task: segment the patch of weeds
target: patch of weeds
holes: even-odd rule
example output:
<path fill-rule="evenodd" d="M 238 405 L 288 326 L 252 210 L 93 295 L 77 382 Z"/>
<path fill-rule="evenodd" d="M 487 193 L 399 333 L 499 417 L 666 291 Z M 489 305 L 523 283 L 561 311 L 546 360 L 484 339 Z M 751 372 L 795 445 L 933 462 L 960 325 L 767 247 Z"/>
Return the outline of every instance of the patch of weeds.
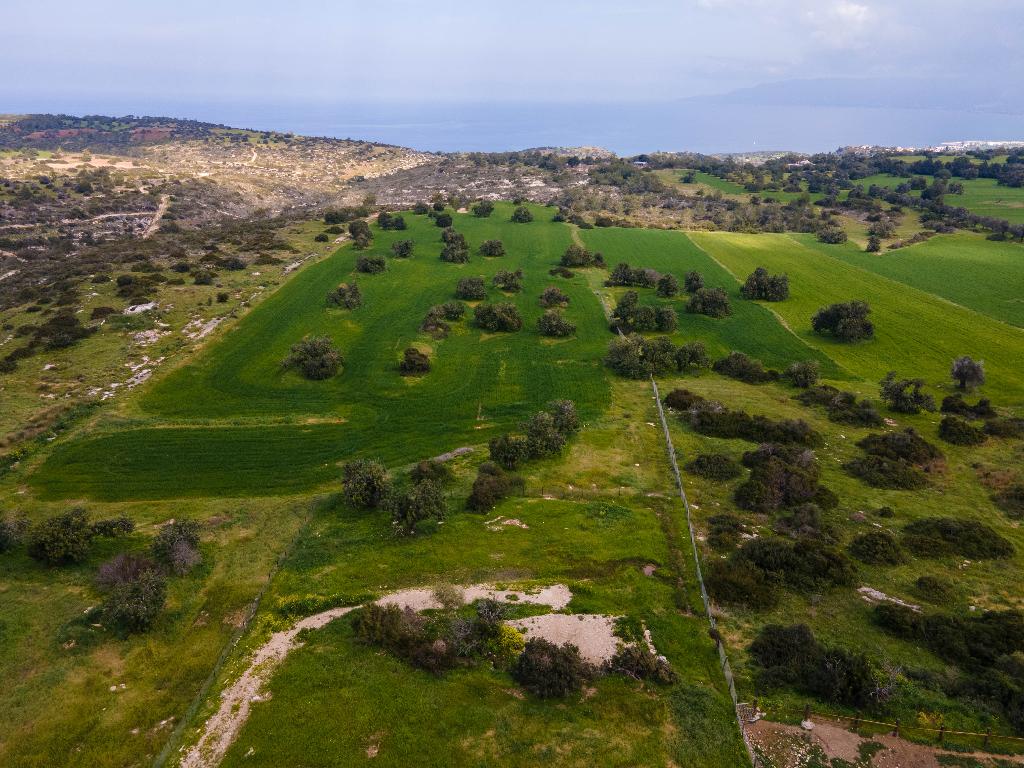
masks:
<path fill-rule="evenodd" d="M 586 505 L 586 512 L 587 516 L 603 525 L 613 525 L 624 521 L 633 517 L 633 513 L 629 508 L 606 502 L 593 502 Z"/>

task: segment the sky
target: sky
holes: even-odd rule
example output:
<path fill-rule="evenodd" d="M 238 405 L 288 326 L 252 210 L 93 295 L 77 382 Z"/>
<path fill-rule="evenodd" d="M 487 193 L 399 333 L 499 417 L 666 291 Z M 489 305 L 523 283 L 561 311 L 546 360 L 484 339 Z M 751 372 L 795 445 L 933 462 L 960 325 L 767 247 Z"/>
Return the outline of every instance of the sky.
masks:
<path fill-rule="evenodd" d="M 1014 0 L 560 0 L 503 2 L 300 0 L 178 0 L 158 3 L 153 0 L 3 0 L 0 16 L 0 109 L 55 111 L 63 104 L 93 101 L 98 105 L 206 102 L 284 104 L 498 102 L 597 102 L 658 101 L 725 92 L 766 82 L 825 77 L 910 77 L 931 80 L 939 90 L 944 78 L 979 79 L 1009 91 L 1024 75 L 1024 3 Z"/>

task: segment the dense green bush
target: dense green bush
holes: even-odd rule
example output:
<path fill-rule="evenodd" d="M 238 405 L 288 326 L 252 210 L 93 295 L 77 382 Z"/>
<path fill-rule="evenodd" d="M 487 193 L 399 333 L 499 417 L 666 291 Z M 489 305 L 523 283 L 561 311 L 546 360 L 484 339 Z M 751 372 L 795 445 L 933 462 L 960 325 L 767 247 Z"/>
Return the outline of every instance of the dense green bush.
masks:
<path fill-rule="evenodd" d="M 500 257 L 506 255 L 506 251 L 501 240 L 493 239 L 484 241 L 479 247 L 478 251 L 481 255 L 489 257 Z"/>
<path fill-rule="evenodd" d="M 676 352 L 675 359 L 677 370 L 684 373 L 703 368 L 709 367 L 711 363 L 706 351 L 705 345 L 699 341 L 687 342 L 680 346 Z"/>
<path fill-rule="evenodd" d="M 773 420 L 763 416 L 752 416 L 742 411 L 729 410 L 720 404 L 712 401 L 706 401 L 693 406 L 685 417 L 696 431 L 707 436 L 735 439 L 743 439 L 757 443 L 794 443 L 807 446 L 814 446 L 821 442 L 820 435 L 816 432 L 803 420 Z"/>
<path fill-rule="evenodd" d="M 957 555 L 973 559 L 998 559 L 1011 557 L 1015 551 L 1013 544 L 984 523 L 947 517 L 928 517 L 910 523 L 903 530 L 903 544 L 915 554 L 925 557 L 939 557 Z"/>
<path fill-rule="evenodd" d="M 196 520 L 180 519 L 168 523 L 161 527 L 151 545 L 151 551 L 154 558 L 169 570 L 178 575 L 185 575 L 202 560 L 199 551 L 200 526 Z"/>
<path fill-rule="evenodd" d="M 953 583 L 948 579 L 936 576 L 924 575 L 915 580 L 914 591 L 923 599 L 936 605 L 949 605 L 955 600 L 955 589 Z"/>
<path fill-rule="evenodd" d="M 563 306 L 569 303 L 569 296 L 555 286 L 549 286 L 545 288 L 540 297 L 540 305 L 547 308 L 552 307 Z"/>
<path fill-rule="evenodd" d="M 935 410 L 934 398 L 921 390 L 925 385 L 924 379 L 897 379 L 895 371 L 890 371 L 880 383 L 880 398 L 894 411 L 909 414 L 918 414 L 923 410 L 931 412 Z"/>
<path fill-rule="evenodd" d="M 974 426 L 964 419 L 957 416 L 947 415 L 941 420 L 938 433 L 940 438 L 949 443 L 956 445 L 975 446 L 985 442 L 987 435 L 983 428 Z"/>
<path fill-rule="evenodd" d="M 659 297 L 666 298 L 671 298 L 675 296 L 679 293 L 680 288 L 678 279 L 673 274 L 665 274 L 660 276 L 657 282 L 656 292 Z"/>
<path fill-rule="evenodd" d="M 459 279 L 456 287 L 455 294 L 457 298 L 470 301 L 485 299 L 487 294 L 483 278 L 479 277 L 467 277 Z"/>
<path fill-rule="evenodd" d="M 581 245 L 571 244 L 566 250 L 560 260 L 560 266 L 565 267 L 586 267 L 598 265 L 598 255 L 589 251 Z"/>
<path fill-rule="evenodd" d="M 706 402 L 704 397 L 685 389 L 681 389 L 677 388 L 672 390 L 664 399 L 664 406 L 681 412 L 686 411 L 698 404 Z"/>
<path fill-rule="evenodd" d="M 872 487 L 893 490 L 917 490 L 928 486 L 928 479 L 924 472 L 917 467 L 906 462 L 894 460 L 875 455 L 868 455 L 851 460 L 844 464 L 844 468 L 849 474 L 862 480 Z"/>
<path fill-rule="evenodd" d="M 1009 418 L 995 418 L 987 420 L 983 428 L 986 434 L 994 437 L 1009 438 L 1017 438 L 1024 437 L 1024 418 Z"/>
<path fill-rule="evenodd" d="M 282 367 L 288 369 L 293 368 L 297 370 L 306 378 L 312 380 L 323 380 L 336 375 L 344 363 L 343 357 L 334 345 L 332 340 L 326 336 L 306 338 L 292 346 L 289 354 L 282 362 Z"/>
<path fill-rule="evenodd" d="M 329 293 L 327 297 L 327 301 L 328 305 L 342 307 L 350 310 L 358 308 L 362 305 L 363 301 L 361 292 L 357 284 L 353 283 L 342 283 L 334 290 Z"/>
<path fill-rule="evenodd" d="M 471 207 L 471 210 L 474 215 L 479 218 L 485 218 L 490 216 L 493 212 L 495 207 L 493 202 L 489 200 L 480 200 Z"/>
<path fill-rule="evenodd" d="M 415 375 L 421 375 L 427 373 L 431 370 L 431 365 L 429 356 L 414 347 L 409 347 L 404 350 L 402 359 L 399 364 L 399 370 L 401 374 L 406 376 Z"/>
<path fill-rule="evenodd" d="M 494 286 L 505 292 L 518 292 L 522 290 L 523 271 L 520 269 L 515 271 L 504 270 L 500 270 L 493 276 L 492 281 Z"/>
<path fill-rule="evenodd" d="M 411 482 L 418 483 L 429 480 L 437 483 L 443 486 L 453 481 L 455 476 L 451 468 L 444 462 L 434 459 L 419 461 L 413 468 L 410 473 Z"/>
<path fill-rule="evenodd" d="M 620 375 L 637 379 L 668 372 L 675 368 L 675 346 L 668 337 L 660 337 L 652 339 L 646 339 L 636 334 L 631 334 L 625 337 L 617 337 L 609 343 L 608 351 L 604 361 L 606 365 Z"/>
<path fill-rule="evenodd" d="M 935 446 L 928 442 L 918 433 L 911 426 L 901 431 L 869 434 L 855 444 L 867 453 L 920 466 L 924 466 L 943 458 L 942 452 Z"/>
<path fill-rule="evenodd" d="M 508 470 L 513 470 L 529 459 L 529 449 L 526 436 L 506 433 L 492 438 L 489 442 L 489 453 L 490 459 Z"/>
<path fill-rule="evenodd" d="M 537 324 L 538 330 L 542 335 L 550 337 L 565 337 L 572 336 L 576 331 L 576 325 L 570 321 L 566 319 L 560 311 L 556 309 L 548 309 L 538 319 Z"/>
<path fill-rule="evenodd" d="M 676 682 L 677 676 L 666 658 L 662 656 L 656 656 L 645 644 L 637 643 L 628 645 L 622 645 L 611 659 L 605 664 L 605 671 L 612 674 L 618 674 L 638 680 L 648 680 L 661 685 L 670 685 Z"/>
<path fill-rule="evenodd" d="M 812 318 L 812 327 L 815 332 L 821 334 L 828 334 L 839 340 L 849 342 L 872 338 L 874 334 L 874 325 L 866 318 L 871 311 L 868 304 L 863 301 L 852 301 L 847 303 L 837 303 L 819 309 Z"/>
<path fill-rule="evenodd" d="M 355 507 L 368 508 L 374 508 L 380 506 L 390 492 L 391 486 L 385 467 L 379 460 L 357 459 L 343 465 L 342 471 L 343 487 L 343 495 L 347 503 Z"/>
<path fill-rule="evenodd" d="M 87 558 L 95 533 L 87 518 L 86 512 L 82 509 L 73 509 L 35 524 L 29 530 L 27 536 L 27 552 L 32 558 L 51 565 L 82 562 Z"/>
<path fill-rule="evenodd" d="M 395 241 L 391 246 L 391 250 L 393 255 L 398 258 L 409 258 L 413 256 L 415 246 L 415 242 L 409 239 Z"/>
<path fill-rule="evenodd" d="M 805 405 L 825 407 L 829 420 L 836 422 L 856 426 L 882 426 L 883 418 L 871 402 L 866 399 L 858 401 L 855 393 L 841 391 L 829 385 L 818 385 L 810 388 L 796 396 L 796 399 Z"/>
<path fill-rule="evenodd" d="M 971 419 L 984 419 L 996 417 L 996 413 L 989 399 L 981 397 L 976 404 L 971 405 L 965 401 L 961 393 L 954 393 L 943 398 L 940 408 L 941 412 L 965 417 Z"/>
<path fill-rule="evenodd" d="M 490 510 L 502 499 L 514 494 L 523 492 L 525 484 L 522 478 L 508 473 L 495 463 L 485 462 L 478 468 L 478 474 L 473 484 L 471 493 L 467 501 L 467 509 L 479 512 Z"/>
<path fill-rule="evenodd" d="M 740 291 L 743 297 L 750 300 L 781 301 L 789 298 L 789 289 L 788 276 L 784 274 L 780 275 L 770 275 L 765 267 L 758 267 L 746 280 Z"/>
<path fill-rule="evenodd" d="M 739 477 L 742 473 L 742 468 L 733 458 L 725 454 L 701 454 L 695 457 L 692 461 L 685 465 L 685 469 L 689 472 L 711 480 L 725 481 Z"/>
<path fill-rule="evenodd" d="M 468 263 L 470 259 L 469 252 L 464 242 L 459 242 L 455 241 L 445 245 L 440 254 L 439 259 L 444 262 L 458 264 Z"/>
<path fill-rule="evenodd" d="M 655 287 L 662 276 L 653 269 L 641 268 L 631 268 L 627 263 L 619 263 L 613 268 L 605 282 L 605 286 L 631 286 L 648 288 Z"/>
<path fill-rule="evenodd" d="M 780 593 L 779 585 L 774 581 L 768 579 L 762 570 L 749 561 L 731 559 L 725 560 L 711 560 L 705 572 L 705 582 L 708 592 L 714 600 L 722 604 L 744 606 L 753 610 L 766 610 L 774 608 L 779 603 Z"/>
<path fill-rule="evenodd" d="M 1017 480 L 1000 489 L 993 494 L 993 500 L 995 504 L 1009 516 L 1014 519 L 1019 519 L 1024 517 L 1024 481 Z"/>
<path fill-rule="evenodd" d="M 593 677 L 594 671 L 588 663 L 584 661 L 575 645 L 569 644 L 558 646 L 541 638 L 530 638 L 526 643 L 523 652 L 513 665 L 510 671 L 513 679 L 529 692 L 540 698 L 561 698 L 580 691 L 584 683 Z"/>
<path fill-rule="evenodd" d="M 896 565 L 904 561 L 904 556 L 896 538 L 886 531 L 876 530 L 857 535 L 851 542 L 849 548 L 851 555 L 862 562 L 873 565 Z"/>
<path fill-rule="evenodd" d="M 523 206 L 519 206 L 514 209 L 510 219 L 513 223 L 528 223 L 533 221 L 533 215 L 527 207 Z"/>
<path fill-rule="evenodd" d="M 384 272 L 386 268 L 386 262 L 384 257 L 379 255 L 363 255 L 357 258 L 355 267 L 358 272 L 369 274 L 378 274 Z"/>
<path fill-rule="evenodd" d="M 440 482 L 425 479 L 400 492 L 392 492 L 387 495 L 384 506 L 390 512 L 393 523 L 407 533 L 414 531 L 418 525 L 428 520 L 439 521 L 444 520 L 447 514 L 447 501 Z"/>
<path fill-rule="evenodd" d="M 779 376 L 777 371 L 765 369 L 761 361 L 749 357 L 742 352 L 732 351 L 727 356 L 716 361 L 712 367 L 715 372 L 750 384 L 754 384 L 777 380 Z"/>
<path fill-rule="evenodd" d="M 127 632 L 142 632 L 149 628 L 165 605 L 166 599 L 166 577 L 154 570 L 147 570 L 139 574 L 137 578 L 118 584 L 112 588 L 101 608 L 104 623 Z"/>
<path fill-rule="evenodd" d="M 686 306 L 686 311 L 693 314 L 701 314 L 715 318 L 721 318 L 731 315 L 731 306 L 726 292 L 721 288 L 698 288 L 692 295 Z"/>
<path fill-rule="evenodd" d="M 704 288 L 704 281 L 702 275 L 696 271 L 688 271 L 684 278 L 684 285 L 685 289 L 688 293 L 693 294 Z"/>
<path fill-rule="evenodd" d="M 732 549 L 738 544 L 745 529 L 742 519 L 732 514 L 725 513 L 711 516 L 708 520 L 708 531 L 707 542 L 710 547 L 717 550 L 723 550 Z"/>
<path fill-rule="evenodd" d="M 513 332 L 521 330 L 523 321 L 515 304 L 504 302 L 500 302 L 493 304 L 481 304 L 474 308 L 474 321 L 477 326 L 484 330 L 491 332 Z"/>
<path fill-rule="evenodd" d="M 815 360 L 809 360 L 795 362 L 789 365 L 785 371 L 784 374 L 795 387 L 807 389 L 816 385 L 820 376 L 820 364 Z"/>

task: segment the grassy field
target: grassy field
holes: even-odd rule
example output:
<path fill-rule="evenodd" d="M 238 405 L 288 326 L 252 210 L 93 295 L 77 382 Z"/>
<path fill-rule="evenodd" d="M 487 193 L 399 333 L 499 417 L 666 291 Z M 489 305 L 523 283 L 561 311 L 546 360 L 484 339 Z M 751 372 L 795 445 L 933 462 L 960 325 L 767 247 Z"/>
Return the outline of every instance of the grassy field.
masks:
<path fill-rule="evenodd" d="M 946 205 L 965 208 L 978 215 L 1003 219 L 1015 224 L 1024 223 L 1024 189 L 998 185 L 995 179 L 968 179 L 952 178 L 951 182 L 963 184 L 964 190 L 962 194 L 950 194 L 945 197 Z M 867 190 L 872 184 L 894 189 L 900 184 L 910 180 L 906 178 L 884 174 L 877 174 L 862 179 L 858 179 L 853 182 Z M 911 191 L 910 194 L 919 195 L 919 191 Z"/>
<path fill-rule="evenodd" d="M 771 307 L 806 344 L 821 349 L 846 370 L 867 381 L 876 381 L 895 368 L 902 376 L 921 377 L 941 390 L 952 387 L 948 380 L 950 363 L 955 357 L 966 354 L 985 360 L 989 381 L 987 392 L 998 402 L 1008 405 L 1024 405 L 1024 384 L 1019 375 L 1019 362 L 1024 354 L 1024 334 L 982 314 L 952 304 L 936 296 L 853 265 L 833 255 L 836 246 L 822 245 L 809 236 L 751 235 L 719 233 L 693 233 L 691 239 L 740 279 L 762 265 L 772 273 L 788 273 L 792 297 Z M 843 343 L 812 333 L 809 320 L 817 309 L 829 303 L 863 299 L 870 304 L 876 329 L 874 340 L 856 344 Z"/>
<path fill-rule="evenodd" d="M 828 251 L 846 262 L 942 297 L 948 300 L 1019 327 L 1024 327 L 1024 299 L 1019 292 L 1024 280 L 1024 247 L 1016 243 L 987 241 L 984 236 L 967 233 L 936 236 L 925 242 L 892 251 L 871 254 L 849 247 L 841 247 Z"/>

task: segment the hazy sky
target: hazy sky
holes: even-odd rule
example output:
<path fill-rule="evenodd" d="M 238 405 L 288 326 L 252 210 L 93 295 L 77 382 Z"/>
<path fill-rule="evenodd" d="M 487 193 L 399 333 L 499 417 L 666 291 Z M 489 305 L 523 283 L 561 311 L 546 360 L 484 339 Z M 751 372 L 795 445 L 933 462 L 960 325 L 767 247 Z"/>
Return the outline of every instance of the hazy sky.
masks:
<path fill-rule="evenodd" d="M 600 0 L 516 0 L 512 2 L 265 0 L 132 0 L 3 0 L 0 10 L 0 106 L 53 103 L 142 99 L 167 103 L 207 100 L 230 102 L 461 101 L 590 101 L 657 100 L 720 92 L 764 82 L 797 78 L 905 75 L 940 79 L 953 75 L 1019 85 L 1024 68 L 1024 4 L 1018 0 Z"/>

